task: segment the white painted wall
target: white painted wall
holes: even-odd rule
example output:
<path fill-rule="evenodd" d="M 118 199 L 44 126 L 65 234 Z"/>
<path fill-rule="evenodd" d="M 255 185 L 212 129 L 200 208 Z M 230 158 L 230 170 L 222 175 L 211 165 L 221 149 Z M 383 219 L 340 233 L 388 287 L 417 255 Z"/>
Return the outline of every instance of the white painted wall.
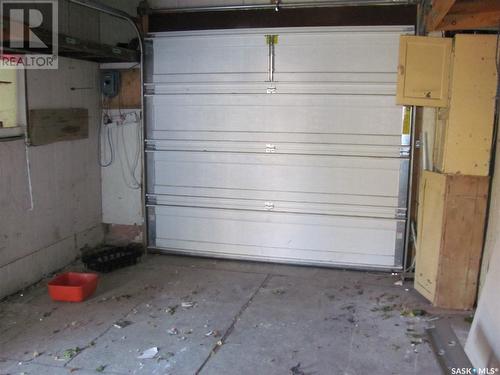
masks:
<path fill-rule="evenodd" d="M 468 339 L 465 348 L 467 354 L 475 367 L 481 368 L 486 367 L 500 367 L 500 300 L 498 292 L 500 284 L 500 174 L 500 142 L 497 142 L 497 158 L 495 166 L 491 196 L 491 203 L 485 248 L 483 256 L 483 264 L 481 278 L 482 287 L 480 291 L 478 306 Z"/>
<path fill-rule="evenodd" d="M 118 125 L 120 115 L 118 110 L 110 110 L 109 114 L 115 122 L 113 124 L 107 125 L 111 131 L 111 137 L 115 153 L 115 160 L 110 166 L 101 168 L 102 188 L 102 207 L 103 223 L 108 224 L 133 225 L 143 225 L 142 192 L 136 183 L 141 182 L 142 166 L 142 150 L 139 154 L 138 166 L 135 170 L 135 181 L 127 164 L 127 157 L 131 167 L 137 151 L 141 146 L 141 138 L 138 132 L 142 132 L 139 124 L 135 119 L 136 114 L 140 117 L 140 110 L 124 109 L 122 114 L 127 116 L 123 124 Z M 109 148 L 104 134 L 102 134 L 103 161 L 109 160 Z"/>
<path fill-rule="evenodd" d="M 63 142 L 28 148 L 33 199 L 30 198 L 29 179 L 24 141 L 0 141 L 0 298 L 35 282 L 44 275 L 68 264 L 79 254 L 79 249 L 86 244 L 95 245 L 103 239 L 101 193 L 101 172 L 98 162 L 97 123 L 101 120 L 98 64 L 61 58 L 58 71 L 28 71 L 28 99 L 30 108 L 59 108 L 82 107 L 90 109 L 89 139 Z M 80 38 L 114 45 L 118 42 L 127 42 L 136 35 L 128 23 L 83 7 L 59 0 L 59 32 Z M 106 190 L 118 192 L 109 199 L 113 204 L 120 202 L 109 221 L 132 223 L 141 221 L 137 216 L 140 206 L 140 193 L 136 191 L 139 199 L 127 197 L 120 193 L 125 187 L 124 183 L 112 186 L 117 179 L 113 177 L 106 186 Z M 100 0 L 105 4 L 124 10 L 134 15 L 139 0 Z M 127 135 L 128 143 L 133 139 Z"/>
<path fill-rule="evenodd" d="M 29 179 L 24 140 L 0 142 L 0 298 L 35 282 L 46 274 L 66 265 L 74 259 L 85 244 L 94 245 L 102 240 L 100 170 L 97 161 L 97 122 L 100 118 L 98 109 L 99 105 L 98 66 L 93 63 L 60 58 L 59 70 L 30 70 L 27 77 L 29 107 L 33 109 L 82 107 L 89 109 L 89 139 L 59 142 L 47 145 L 28 148 L 32 193 L 30 198 Z M 93 89 L 71 90 L 71 87 L 90 87 Z"/>

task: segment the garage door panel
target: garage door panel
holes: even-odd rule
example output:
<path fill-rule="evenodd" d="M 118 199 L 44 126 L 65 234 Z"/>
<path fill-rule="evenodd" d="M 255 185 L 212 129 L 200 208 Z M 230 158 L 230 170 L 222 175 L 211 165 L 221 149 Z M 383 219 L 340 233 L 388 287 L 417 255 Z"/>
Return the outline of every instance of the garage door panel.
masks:
<path fill-rule="evenodd" d="M 311 143 L 316 144 L 361 145 L 388 146 L 399 146 L 401 143 L 401 135 L 377 135 L 322 133 L 288 132 L 256 131 L 246 131 L 186 130 L 159 130 L 152 133 L 154 137 L 148 140 L 154 145 L 160 146 L 165 142 L 177 141 L 192 142 L 261 142 L 264 140 L 279 143 L 277 142 L 302 144 Z"/>
<path fill-rule="evenodd" d="M 327 251 L 293 250 L 277 248 L 248 246 L 240 245 L 202 242 L 192 241 L 182 241 L 159 238 L 155 247 L 163 252 L 169 253 L 211 257 L 282 263 L 306 265 L 347 267 L 359 269 L 397 269 L 402 267 L 398 264 L 394 264 L 394 256 L 363 255 L 341 252 L 335 253 L 333 257 L 332 253 Z"/>
<path fill-rule="evenodd" d="M 152 122 L 153 132 L 170 131 L 220 131 L 272 132 L 334 134 L 378 135 L 387 135 L 400 136 L 402 127 L 402 109 L 394 104 L 394 97 L 377 96 L 297 95 L 242 95 L 159 95 L 154 97 L 152 104 L 154 108 Z M 161 133 L 154 133 L 155 139 L 162 139 Z M 374 138 L 375 142 L 380 138 Z"/>
<path fill-rule="evenodd" d="M 335 81 L 340 79 L 339 74 L 351 73 L 356 76 L 355 80 L 370 80 L 369 75 L 380 73 L 396 73 L 398 57 L 399 34 L 394 32 L 394 29 L 388 28 L 384 30 L 367 32 L 358 30 L 327 32 L 322 31 L 316 32 L 290 33 L 278 34 L 278 42 L 275 46 L 276 53 L 275 66 L 276 81 L 287 80 L 303 80 L 315 75 L 315 80 L 322 81 Z M 395 82 L 396 74 L 386 76 L 386 82 Z M 281 76 L 282 73 L 289 73 L 286 78 Z"/>
<path fill-rule="evenodd" d="M 374 211 L 387 217 L 394 217 L 398 208 L 400 196 L 400 178 L 402 163 L 400 159 L 350 158 L 281 155 L 257 155 L 222 153 L 156 152 L 150 157 L 154 157 L 154 184 L 150 186 L 149 193 L 156 196 L 168 193 L 172 196 L 183 196 L 182 202 L 177 204 L 196 206 L 198 202 L 194 199 L 185 197 L 185 189 L 190 188 L 192 197 L 221 198 L 233 200 L 224 203 L 225 207 L 242 208 L 241 203 L 235 200 L 243 198 L 249 200 L 244 203 L 253 209 L 263 209 L 266 202 L 274 198 L 284 202 L 279 203 L 272 200 L 276 210 L 289 208 L 292 202 L 296 211 L 322 213 L 333 211 L 364 216 L 372 216 Z M 216 199 L 203 203 L 212 207 L 219 207 L 222 203 Z M 342 205 L 351 205 L 350 210 L 342 209 Z M 261 197 L 266 197 L 264 205 Z M 287 200 L 285 194 L 290 194 Z"/>
<path fill-rule="evenodd" d="M 230 249 L 230 253 L 248 257 L 272 257 L 316 262 L 339 263 L 358 263 L 373 264 L 384 267 L 394 266 L 394 257 L 396 242 L 397 220 L 350 218 L 313 215 L 249 212 L 178 207 L 155 207 L 157 230 L 155 235 L 156 245 L 163 248 L 178 248 L 196 250 L 200 244 L 209 245 L 207 251 L 224 253 L 225 249 Z"/>
<path fill-rule="evenodd" d="M 317 135 L 316 142 L 296 142 L 286 141 L 279 137 L 267 137 L 257 142 L 237 141 L 226 142 L 222 141 L 173 140 L 163 141 L 147 141 L 147 147 L 155 150 L 172 151 L 239 152 L 250 153 L 300 154 L 315 155 L 335 155 L 356 156 L 399 157 L 401 150 L 400 144 L 392 145 L 379 145 L 322 143 L 321 135 Z M 221 139 L 232 134 L 218 134 Z M 399 142 L 401 137 L 395 137 Z"/>
<path fill-rule="evenodd" d="M 314 76 L 306 80 L 297 82 L 286 81 L 283 79 L 279 81 L 268 82 L 264 79 L 259 82 L 260 78 L 250 74 L 253 78 L 246 77 L 247 79 L 258 82 L 240 82 L 234 83 L 234 76 L 227 74 L 222 74 L 217 78 L 218 82 L 188 82 L 176 83 L 168 82 L 168 76 L 155 76 L 156 82 L 146 84 L 146 93 L 163 95 L 168 94 L 272 94 L 303 94 L 352 95 L 393 95 L 396 89 L 396 82 L 384 82 L 382 77 L 378 75 L 370 75 L 370 77 L 364 77 L 365 81 L 354 82 L 344 81 L 340 78 L 336 81 L 326 82 L 314 82 Z"/>
<path fill-rule="evenodd" d="M 316 205 L 323 205 L 322 210 L 330 209 L 339 211 L 344 205 L 351 210 L 365 213 L 375 211 L 384 213 L 383 217 L 394 217 L 394 213 L 399 204 L 399 197 L 391 196 L 382 196 L 324 193 L 307 192 L 308 201 L 304 202 L 303 192 L 238 189 L 229 189 L 210 187 L 199 187 L 183 186 L 175 185 L 154 185 L 154 193 L 149 193 L 147 196 L 159 204 L 176 201 L 173 205 L 198 206 L 194 203 L 199 198 L 206 198 L 210 200 L 211 207 L 219 207 L 221 200 L 246 201 L 249 209 L 264 209 L 265 202 L 275 202 L 275 210 L 279 210 L 285 204 L 307 204 L 307 210 Z M 183 203 L 178 203 L 183 199 Z"/>
<path fill-rule="evenodd" d="M 204 197 L 180 195 L 165 195 L 148 195 L 148 202 L 154 202 L 155 205 L 164 206 L 193 207 L 200 207 L 226 209 L 281 212 L 296 213 L 310 213 L 326 215 L 337 215 L 366 217 L 395 218 L 397 210 L 397 199 L 394 199 L 393 206 L 360 205 L 359 203 L 348 205 L 350 204 L 319 203 L 284 200 L 282 196 L 280 200 L 262 200 L 246 198 L 245 199 L 227 198 L 219 198 L 210 196 Z"/>
<path fill-rule="evenodd" d="M 268 64 L 268 47 L 262 34 L 222 34 L 218 33 L 202 35 L 198 33 L 191 35 L 171 33 L 169 37 L 153 38 L 154 60 L 153 80 L 155 81 L 159 78 L 165 82 L 203 82 L 231 80 L 238 81 L 258 80 L 263 81 L 267 80 Z"/>

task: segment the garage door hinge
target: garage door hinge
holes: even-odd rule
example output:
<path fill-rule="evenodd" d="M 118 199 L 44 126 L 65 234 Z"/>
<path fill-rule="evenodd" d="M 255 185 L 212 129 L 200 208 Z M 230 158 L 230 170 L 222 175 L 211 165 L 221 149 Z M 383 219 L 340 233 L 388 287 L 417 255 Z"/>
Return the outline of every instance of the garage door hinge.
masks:
<path fill-rule="evenodd" d="M 273 94 L 278 92 L 277 91 L 276 87 L 271 87 L 267 88 L 266 92 L 269 94 Z"/>
<path fill-rule="evenodd" d="M 276 145 L 272 144 L 266 144 L 265 152 L 268 153 L 274 153 L 276 150 Z"/>
<path fill-rule="evenodd" d="M 273 210 L 274 208 L 274 203 L 272 202 L 266 201 L 265 204 L 265 209 L 268 210 Z"/>
<path fill-rule="evenodd" d="M 146 139 L 145 142 L 145 146 L 146 150 L 150 151 L 154 151 L 157 150 L 157 147 L 154 141 L 152 140 Z"/>
<path fill-rule="evenodd" d="M 155 205 L 157 204 L 157 200 L 156 197 L 148 195 L 146 198 L 146 204 Z"/>
<path fill-rule="evenodd" d="M 410 147 L 408 146 L 402 146 L 400 149 L 400 157 L 406 157 L 410 156 Z"/>
<path fill-rule="evenodd" d="M 398 219 L 406 219 L 407 208 L 398 208 L 396 209 L 395 218 Z"/>

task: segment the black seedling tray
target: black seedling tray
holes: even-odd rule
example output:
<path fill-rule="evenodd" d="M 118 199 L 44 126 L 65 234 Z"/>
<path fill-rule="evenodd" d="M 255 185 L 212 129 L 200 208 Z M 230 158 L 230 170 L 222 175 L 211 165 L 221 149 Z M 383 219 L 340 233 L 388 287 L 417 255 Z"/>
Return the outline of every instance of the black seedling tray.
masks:
<path fill-rule="evenodd" d="M 143 254 L 143 246 L 139 244 L 131 244 L 126 246 L 106 246 L 106 245 L 86 253 L 82 255 L 82 260 L 87 268 L 98 272 L 107 273 L 117 269 L 136 264 L 138 260 Z"/>

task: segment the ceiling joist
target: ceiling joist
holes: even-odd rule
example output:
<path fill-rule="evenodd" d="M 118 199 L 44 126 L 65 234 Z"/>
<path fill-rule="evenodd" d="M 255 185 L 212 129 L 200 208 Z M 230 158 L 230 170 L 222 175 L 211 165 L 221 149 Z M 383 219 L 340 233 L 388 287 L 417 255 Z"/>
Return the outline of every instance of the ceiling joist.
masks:
<path fill-rule="evenodd" d="M 427 31 L 468 30 L 490 28 L 498 28 L 500 25 L 500 0 L 433 0 L 431 8 L 427 15 L 426 25 Z"/>
<path fill-rule="evenodd" d="M 433 0 L 432 3 L 431 8 L 427 16 L 426 26 L 428 30 L 436 30 L 436 28 L 441 22 L 450 10 L 454 4 L 455 4 L 456 0 Z"/>

